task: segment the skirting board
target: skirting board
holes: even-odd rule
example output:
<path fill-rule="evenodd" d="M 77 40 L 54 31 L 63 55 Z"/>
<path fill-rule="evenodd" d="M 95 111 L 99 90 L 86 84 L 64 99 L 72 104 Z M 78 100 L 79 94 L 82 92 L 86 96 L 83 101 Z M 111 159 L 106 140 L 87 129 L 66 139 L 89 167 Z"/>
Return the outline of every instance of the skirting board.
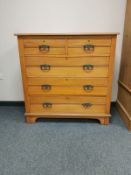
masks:
<path fill-rule="evenodd" d="M 0 101 L 0 106 L 24 106 L 24 101 Z"/>
<path fill-rule="evenodd" d="M 0 106 L 24 106 L 24 101 L 0 101 Z M 114 102 L 111 102 L 111 106 L 115 106 L 116 102 L 112 101 Z"/>

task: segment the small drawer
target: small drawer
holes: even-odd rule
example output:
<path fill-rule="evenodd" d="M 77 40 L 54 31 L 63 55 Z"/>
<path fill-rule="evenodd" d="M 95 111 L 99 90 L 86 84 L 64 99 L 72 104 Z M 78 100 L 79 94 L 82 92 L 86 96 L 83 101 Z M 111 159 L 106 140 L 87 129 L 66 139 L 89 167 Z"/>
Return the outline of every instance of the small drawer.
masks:
<path fill-rule="evenodd" d="M 107 37 L 103 36 L 84 36 L 86 37 L 82 37 L 70 39 L 68 41 L 68 55 L 73 56 L 73 55 L 88 56 L 110 56 L 111 41 L 111 37 L 105 36 Z"/>
<path fill-rule="evenodd" d="M 61 86 L 59 85 L 68 86 L 82 86 L 86 84 L 92 84 L 94 86 L 104 86 L 102 87 L 108 86 L 108 78 L 82 78 L 84 77 L 78 78 L 72 78 L 68 77 L 70 78 L 59 77 L 55 78 L 57 77 L 49 77 L 41 78 L 37 77 L 39 78 L 29 78 L 27 79 L 28 85 L 35 85 L 50 84 L 54 86 Z"/>
<path fill-rule="evenodd" d="M 54 56 L 50 57 L 36 57 L 26 56 L 25 59 L 26 65 L 31 66 L 39 66 L 44 64 L 48 64 L 52 66 L 83 66 L 85 64 L 102 65 L 105 66 L 109 65 L 109 58 L 111 57 L 52 57 Z"/>
<path fill-rule="evenodd" d="M 80 67 L 51 67 L 49 64 L 46 69 L 45 66 L 41 67 L 42 66 L 27 66 L 26 69 L 27 73 L 27 77 L 102 77 L 108 77 L 108 66 L 100 66 L 88 65 L 84 65 Z"/>
<path fill-rule="evenodd" d="M 98 96 L 103 96 L 107 95 L 108 89 L 107 87 L 99 87 L 88 84 L 86 84 L 82 86 L 53 86 L 48 84 L 44 84 L 40 86 L 30 86 L 28 87 L 28 91 L 29 95 L 45 95 L 43 94 L 48 95 L 82 95 L 95 96 L 93 95 Z"/>
<path fill-rule="evenodd" d="M 45 102 L 44 102 L 41 104 L 31 104 L 30 107 L 30 112 L 35 113 L 35 112 L 37 113 L 41 113 L 52 114 L 50 113 L 58 114 L 56 113 L 61 114 L 59 113 L 64 114 L 89 114 L 87 115 L 92 114 L 104 114 L 106 111 L 106 105 L 93 104 L 89 102 L 84 103 L 80 104 L 55 104 L 48 102 L 49 103 Z"/>
<path fill-rule="evenodd" d="M 54 40 L 50 39 L 27 39 L 25 40 L 24 41 L 24 54 L 27 55 L 36 55 L 40 56 L 47 55 L 64 55 L 65 53 L 65 40 L 55 39 Z"/>
<path fill-rule="evenodd" d="M 40 95 L 35 96 L 31 95 L 33 96 L 30 96 L 30 104 L 40 104 L 44 102 L 44 101 L 46 102 L 50 101 L 48 102 L 59 104 L 59 103 L 64 104 L 76 104 L 87 103 L 85 102 L 90 101 L 90 103 L 97 104 L 104 104 L 102 105 L 106 104 L 106 96 L 97 96 L 99 97 L 95 96 L 77 96 L 69 95 L 71 96 L 65 95 L 67 96 L 55 95 L 42 95 L 38 96 Z"/>

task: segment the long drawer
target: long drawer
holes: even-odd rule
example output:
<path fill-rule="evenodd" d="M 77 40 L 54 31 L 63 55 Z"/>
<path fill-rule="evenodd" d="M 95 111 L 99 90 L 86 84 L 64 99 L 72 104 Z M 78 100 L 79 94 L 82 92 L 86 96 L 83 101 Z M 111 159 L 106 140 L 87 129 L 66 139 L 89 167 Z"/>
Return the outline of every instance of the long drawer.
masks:
<path fill-rule="evenodd" d="M 47 84 L 40 86 L 29 86 L 28 89 L 29 95 L 38 95 L 42 94 L 59 95 L 88 95 L 103 96 L 107 95 L 108 91 L 108 88 L 106 87 L 98 87 L 90 85 L 78 86 L 56 86 L 46 85 Z"/>
<path fill-rule="evenodd" d="M 101 65 L 105 66 L 109 65 L 109 58 L 111 57 L 54 57 L 56 56 L 48 57 L 49 56 L 41 57 L 34 56 L 30 57 L 32 56 L 26 56 L 25 59 L 26 65 L 31 66 L 38 66 L 42 65 L 47 64 L 51 66 L 71 66 L 69 65 L 76 66 L 83 66 L 84 64 Z"/>
<path fill-rule="evenodd" d="M 49 68 L 48 66 L 48 70 L 45 70 L 44 68 L 40 69 L 42 68 L 38 66 L 27 66 L 26 69 L 28 78 L 29 77 L 108 77 L 108 67 L 106 66 L 99 66 L 87 65 L 87 68 L 85 64 L 84 70 L 82 66 L 80 67 L 53 67 Z"/>
<path fill-rule="evenodd" d="M 85 103 L 83 104 L 53 104 L 47 103 L 43 103 L 41 104 L 31 104 L 30 108 L 30 112 L 43 113 L 49 114 L 53 113 L 57 114 L 55 113 L 72 114 L 94 114 L 98 113 L 97 114 L 101 113 L 104 114 L 106 110 L 106 105 Z"/>
<path fill-rule="evenodd" d="M 82 86 L 86 84 L 89 84 L 95 86 L 108 86 L 108 78 L 82 78 L 84 77 L 78 78 L 72 78 L 68 77 L 70 78 L 59 77 L 55 78 L 57 77 L 46 77 L 42 78 L 36 77 L 38 78 L 29 78 L 27 79 L 28 85 L 38 85 L 49 84 L 55 86 L 53 85 L 57 86 L 56 85 L 60 86 L 58 85 L 69 86 Z"/>
<path fill-rule="evenodd" d="M 79 104 L 89 102 L 95 104 L 106 104 L 106 96 L 80 96 L 66 95 L 60 96 L 62 95 L 39 95 L 35 96 L 34 95 L 30 96 L 30 104 L 42 104 L 44 102 L 56 103 L 67 104 Z"/>

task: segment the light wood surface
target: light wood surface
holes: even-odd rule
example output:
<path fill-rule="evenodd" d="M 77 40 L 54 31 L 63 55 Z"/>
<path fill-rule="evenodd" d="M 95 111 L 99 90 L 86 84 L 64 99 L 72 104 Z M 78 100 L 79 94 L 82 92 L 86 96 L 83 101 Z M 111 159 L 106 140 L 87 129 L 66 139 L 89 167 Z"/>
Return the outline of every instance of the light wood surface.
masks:
<path fill-rule="evenodd" d="M 18 39 L 19 54 L 21 67 L 21 71 L 23 83 L 24 98 L 25 104 L 25 108 L 26 112 L 30 112 L 30 105 L 29 101 L 28 88 L 27 79 L 26 72 L 26 68 L 24 56 L 24 50 L 23 43 L 23 39 L 19 38 Z"/>
<path fill-rule="evenodd" d="M 53 47 L 48 50 L 50 51 L 40 51 L 39 48 L 25 48 L 24 50 L 24 54 L 27 55 L 37 55 L 35 56 L 39 55 L 37 56 L 50 55 L 56 55 L 54 54 L 59 55 L 65 55 L 66 54 L 65 49 L 64 47 Z"/>
<path fill-rule="evenodd" d="M 95 105 L 95 104 L 90 107 L 84 108 L 86 107 L 84 107 L 80 104 L 53 104 L 51 108 L 44 108 L 42 104 L 31 104 L 31 112 L 41 112 L 45 113 L 43 112 L 50 113 L 58 113 L 73 114 L 71 113 L 76 114 L 74 113 L 82 114 L 80 113 L 86 114 L 86 113 L 90 114 L 101 113 L 105 113 L 105 105 Z"/>
<path fill-rule="evenodd" d="M 45 101 L 50 101 L 52 103 L 63 103 L 72 104 L 70 103 L 79 104 L 86 103 L 87 101 L 94 104 L 106 104 L 106 97 L 104 97 L 98 96 L 100 97 L 94 96 L 82 96 L 78 95 L 80 96 L 68 95 L 70 96 L 66 95 L 67 96 L 61 95 L 63 96 L 57 95 L 53 95 L 55 96 L 49 95 L 47 95 L 43 94 L 45 95 L 30 96 L 30 103 L 32 104 L 36 104 L 43 103 Z"/>
<path fill-rule="evenodd" d="M 37 47 L 41 45 L 49 45 L 51 47 L 65 47 L 66 45 L 66 39 L 50 39 L 46 38 L 48 39 L 25 39 L 24 42 L 24 47 L 27 48 L 33 48 Z"/>
<path fill-rule="evenodd" d="M 105 35 L 108 36 L 115 35 L 115 36 L 120 34 L 117 32 L 111 32 L 99 33 L 101 32 L 97 33 L 96 32 L 94 33 L 16 33 L 15 36 L 62 36 L 60 35 L 65 36 L 84 36 L 82 35 L 87 36 L 91 36 L 89 35 L 93 36 L 96 35 L 97 37 L 97 35 L 101 36 Z"/>
<path fill-rule="evenodd" d="M 88 44 L 93 44 L 95 46 L 111 46 L 111 37 L 110 36 L 108 37 L 104 37 L 96 36 L 98 37 L 94 36 L 90 36 L 86 37 L 78 39 L 69 39 L 68 42 L 68 47 L 81 46 Z"/>
<path fill-rule="evenodd" d="M 69 78 L 61 77 L 48 77 L 40 78 L 42 77 L 38 77 L 34 78 L 28 78 L 28 85 L 37 85 L 50 84 L 56 86 L 56 85 L 61 86 L 59 85 L 68 86 L 82 86 L 86 84 L 90 84 L 91 85 L 100 87 L 101 86 L 103 87 L 108 86 L 108 78 L 89 78 L 85 77 L 84 79 L 84 77 L 78 78 L 72 77 L 74 78 L 68 77 Z"/>
<path fill-rule="evenodd" d="M 56 95 L 54 94 L 59 95 L 59 94 L 62 95 L 89 95 L 90 97 L 90 95 L 94 96 L 92 95 L 99 96 L 103 96 L 107 95 L 107 87 L 98 87 L 94 86 L 93 89 L 94 90 L 85 90 L 84 91 L 83 86 L 51 86 L 51 90 L 45 90 L 40 87 L 42 86 L 30 86 L 28 87 L 29 95 L 40 95 L 45 94 Z"/>
<path fill-rule="evenodd" d="M 56 56 L 48 57 L 49 56 L 43 57 L 39 57 L 27 56 L 26 58 L 25 56 L 25 61 L 27 66 L 39 66 L 45 64 L 49 64 L 51 66 L 73 66 L 71 65 L 76 66 L 82 66 L 86 64 L 96 65 L 101 66 L 99 65 L 103 66 L 107 66 L 109 65 L 109 61 L 110 57 L 54 57 Z"/>
<path fill-rule="evenodd" d="M 86 51 L 82 48 L 84 47 L 69 47 L 67 51 L 68 51 L 68 55 L 71 56 L 69 55 L 82 56 L 110 56 L 110 47 L 104 47 L 100 46 L 102 47 L 98 46 L 99 47 L 95 46 L 93 51 Z"/>
<path fill-rule="evenodd" d="M 28 78 L 29 77 L 100 77 L 100 78 L 104 77 L 108 77 L 108 67 L 106 66 L 94 66 L 93 70 L 83 70 L 83 67 L 50 67 L 52 68 L 48 71 L 39 69 L 41 68 L 39 67 L 27 67 L 26 69 Z"/>
<path fill-rule="evenodd" d="M 20 52 L 21 68 L 23 77 L 23 81 L 25 98 L 26 111 L 25 114 L 27 123 L 34 123 L 37 119 L 42 117 L 65 118 L 87 118 L 98 119 L 101 124 L 105 125 L 109 124 L 110 112 L 110 100 L 112 84 L 114 58 L 115 56 L 115 49 L 116 33 L 103 33 L 101 34 L 97 33 L 93 34 L 88 34 L 17 34 L 19 43 L 21 43 L 19 48 Z"/>

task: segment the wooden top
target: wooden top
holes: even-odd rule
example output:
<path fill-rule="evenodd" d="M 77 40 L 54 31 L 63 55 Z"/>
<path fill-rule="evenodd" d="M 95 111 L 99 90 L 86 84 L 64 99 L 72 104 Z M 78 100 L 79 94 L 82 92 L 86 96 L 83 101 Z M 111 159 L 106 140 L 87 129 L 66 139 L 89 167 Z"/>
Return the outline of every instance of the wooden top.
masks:
<path fill-rule="evenodd" d="M 49 35 L 56 36 L 63 36 L 64 35 L 68 36 L 75 35 L 73 36 L 78 35 L 119 35 L 119 33 L 16 33 L 15 36 L 29 36 L 27 35 L 34 36 L 51 36 Z"/>

